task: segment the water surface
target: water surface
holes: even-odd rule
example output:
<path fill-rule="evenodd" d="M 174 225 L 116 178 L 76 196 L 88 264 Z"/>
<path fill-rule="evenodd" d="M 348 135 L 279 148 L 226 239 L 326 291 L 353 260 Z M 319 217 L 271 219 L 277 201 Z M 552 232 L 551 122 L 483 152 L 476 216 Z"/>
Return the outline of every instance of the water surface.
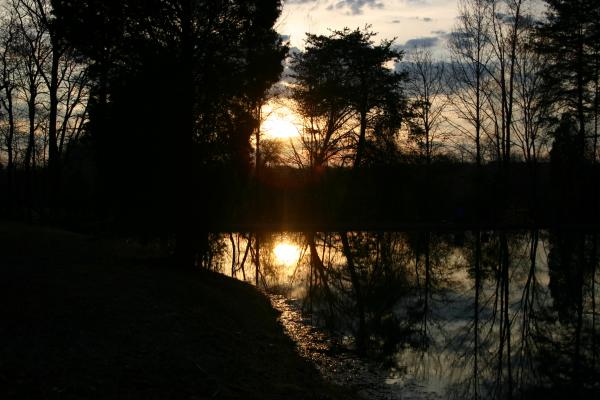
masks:
<path fill-rule="evenodd" d="M 594 232 L 532 230 L 524 231 L 487 231 L 450 232 L 419 231 L 407 232 L 271 232 L 223 235 L 219 264 L 222 272 L 256 283 L 256 271 L 259 286 L 286 297 L 272 297 L 275 306 L 282 311 L 282 322 L 304 356 L 311 359 L 330 381 L 354 386 L 366 398 L 451 398 L 528 398 L 536 396 L 596 398 L 600 392 L 598 357 L 598 235 Z"/>

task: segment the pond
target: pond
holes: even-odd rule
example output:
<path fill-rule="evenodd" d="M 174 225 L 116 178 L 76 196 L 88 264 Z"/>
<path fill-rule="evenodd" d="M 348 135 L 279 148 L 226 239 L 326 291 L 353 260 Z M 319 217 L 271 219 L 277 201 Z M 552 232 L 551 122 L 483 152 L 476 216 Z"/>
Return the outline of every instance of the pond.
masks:
<path fill-rule="evenodd" d="M 419 398 L 494 399 L 543 397 L 550 398 L 574 397 L 596 398 L 600 395 L 599 336 L 597 328 L 598 309 L 598 233 L 535 229 L 525 231 L 485 230 L 478 231 L 342 232 L 272 232 L 227 234 L 214 241 L 217 262 L 222 272 L 253 283 L 269 292 L 274 306 L 282 312 L 281 320 L 289 335 L 297 342 L 300 353 L 312 361 L 327 379 L 340 384 L 351 385 L 367 399 Z"/>

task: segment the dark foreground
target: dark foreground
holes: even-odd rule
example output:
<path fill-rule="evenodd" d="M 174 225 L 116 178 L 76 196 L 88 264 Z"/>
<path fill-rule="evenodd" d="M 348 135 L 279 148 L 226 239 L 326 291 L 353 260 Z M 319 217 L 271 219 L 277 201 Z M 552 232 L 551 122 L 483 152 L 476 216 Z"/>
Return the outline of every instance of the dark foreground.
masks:
<path fill-rule="evenodd" d="M 285 336 L 267 299 L 250 286 L 209 272 L 184 272 L 172 269 L 168 263 L 149 256 L 144 249 L 55 230 L 0 223 L 0 398 L 101 399 L 331 399 L 348 397 L 323 382 L 316 371 L 298 356 L 290 339 Z"/>

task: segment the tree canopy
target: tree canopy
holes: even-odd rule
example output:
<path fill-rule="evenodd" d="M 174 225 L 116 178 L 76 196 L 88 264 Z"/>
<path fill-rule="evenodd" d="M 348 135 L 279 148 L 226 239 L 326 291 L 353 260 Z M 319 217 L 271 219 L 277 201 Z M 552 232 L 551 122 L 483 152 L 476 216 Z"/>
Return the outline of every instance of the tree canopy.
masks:
<path fill-rule="evenodd" d="M 373 139 L 382 138 L 385 133 L 394 134 L 401 123 L 404 100 L 400 85 L 405 76 L 392 68 L 402 58 L 402 53 L 392 48 L 393 41 L 383 41 L 377 45 L 371 39 L 376 35 L 367 29 L 333 31 L 329 36 L 321 35 L 307 35 L 305 51 L 296 55 L 292 62 L 293 77 L 295 81 L 293 96 L 298 106 L 299 112 L 313 122 L 310 128 L 320 139 L 320 144 L 311 150 L 312 164 L 321 164 L 328 161 L 332 153 L 341 152 L 348 156 L 347 152 L 351 149 L 353 165 L 358 166 L 363 162 L 367 145 L 367 131 L 371 131 Z"/>
<path fill-rule="evenodd" d="M 547 15 L 547 21 L 540 26 L 539 31 L 538 50 L 547 56 L 548 61 L 543 71 L 547 91 L 552 94 L 551 100 L 560 102 L 563 111 L 571 113 L 576 116 L 578 125 L 577 144 L 578 152 L 581 160 L 589 158 L 586 149 L 586 125 L 593 107 L 597 108 L 597 94 L 600 47 L 600 3 L 594 0 L 545 0 L 549 7 Z"/>
<path fill-rule="evenodd" d="M 188 187 L 195 181 L 190 175 L 201 166 L 216 163 L 228 163 L 243 167 L 249 162 L 250 148 L 249 139 L 258 122 L 254 112 L 256 103 L 279 77 L 287 49 L 273 28 L 281 7 L 280 0 L 230 1 L 185 0 L 136 0 L 114 1 L 88 0 L 81 1 L 53 0 L 55 20 L 63 38 L 74 46 L 89 63 L 95 81 L 90 107 L 90 130 L 101 170 L 109 186 L 136 193 L 133 202 L 155 198 L 163 204 L 161 197 L 175 195 L 179 199 L 203 195 Z"/>

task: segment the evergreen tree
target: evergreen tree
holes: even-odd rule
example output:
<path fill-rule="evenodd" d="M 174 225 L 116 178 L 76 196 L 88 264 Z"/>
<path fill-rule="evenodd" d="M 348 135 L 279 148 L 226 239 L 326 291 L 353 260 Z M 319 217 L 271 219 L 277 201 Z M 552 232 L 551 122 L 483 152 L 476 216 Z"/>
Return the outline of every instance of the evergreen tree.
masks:
<path fill-rule="evenodd" d="M 595 0 L 546 0 L 549 8 L 547 19 L 538 29 L 539 36 L 538 51 L 547 56 L 548 62 L 543 72 L 547 89 L 552 95 L 550 99 L 561 103 L 563 112 L 570 112 L 577 119 L 577 152 L 581 161 L 589 157 L 586 141 L 588 137 L 587 133 L 594 96 L 592 83 L 597 80 L 597 64 L 598 35 L 600 28 L 600 3 Z"/>
<path fill-rule="evenodd" d="M 402 58 L 402 53 L 392 48 L 392 41 L 383 41 L 377 46 L 373 41 L 374 33 L 368 30 L 345 30 L 335 31 L 329 36 L 309 34 L 306 41 L 306 50 L 296 55 L 292 61 L 293 76 L 296 81 L 293 93 L 294 98 L 299 106 L 299 112 L 308 119 L 320 119 L 324 121 L 320 134 L 323 142 L 320 151 L 313 152 L 318 164 L 327 160 L 327 147 L 331 153 L 337 150 L 328 146 L 345 142 L 343 136 L 352 131 L 351 145 L 345 148 L 353 151 L 352 164 L 357 168 L 364 162 L 367 145 L 367 132 L 372 131 L 372 138 L 380 138 L 386 134 L 396 132 L 402 121 L 402 115 L 405 103 L 400 85 L 406 74 L 395 72 L 391 67 Z"/>

